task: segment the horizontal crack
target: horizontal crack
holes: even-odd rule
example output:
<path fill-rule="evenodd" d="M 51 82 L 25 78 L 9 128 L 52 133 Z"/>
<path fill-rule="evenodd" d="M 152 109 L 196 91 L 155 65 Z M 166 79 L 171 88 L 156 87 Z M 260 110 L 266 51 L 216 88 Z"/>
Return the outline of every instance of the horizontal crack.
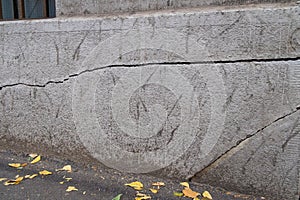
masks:
<path fill-rule="evenodd" d="M 218 166 L 219 163 L 227 158 L 232 155 L 239 150 L 239 147 L 242 146 L 243 143 L 245 143 L 253 137 L 267 128 L 273 124 L 297 112 L 300 108 L 297 107 L 296 109 L 289 113 L 285 115 L 278 118 L 262 128 L 255 132 L 255 133 L 247 135 L 246 137 L 236 142 L 236 144 L 224 153 L 211 162 L 204 168 L 200 171 L 198 172 L 188 179 L 189 181 L 193 181 L 195 177 L 200 177 L 207 172 L 212 168 L 216 166 Z"/>
<path fill-rule="evenodd" d="M 91 72 L 108 68 L 129 67 L 141 67 L 153 65 L 181 65 L 202 64 L 225 64 L 240 63 L 259 62 L 257 63 L 264 62 L 287 61 L 296 61 L 300 60 L 300 57 L 297 57 L 293 58 L 285 58 L 265 59 L 251 59 L 224 61 L 204 61 L 190 62 L 184 61 L 180 62 L 154 62 L 139 64 L 115 64 L 99 67 L 97 68 L 84 70 L 78 73 L 76 73 L 72 74 L 65 78 L 59 81 L 51 80 L 43 84 L 39 84 L 21 83 L 14 83 L 1 86 L 0 87 L 0 91 L 5 88 L 20 85 L 31 87 L 45 87 L 50 84 L 55 84 L 64 83 L 64 82 L 69 80 L 70 78 L 79 76 L 85 73 Z"/>

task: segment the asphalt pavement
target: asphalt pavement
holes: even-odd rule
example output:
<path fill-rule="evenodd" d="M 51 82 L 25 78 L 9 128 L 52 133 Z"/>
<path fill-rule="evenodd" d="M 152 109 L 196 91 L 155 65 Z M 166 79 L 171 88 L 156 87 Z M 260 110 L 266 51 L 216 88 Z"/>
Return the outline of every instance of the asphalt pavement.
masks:
<path fill-rule="evenodd" d="M 150 195 L 152 200 L 188 200 L 192 198 L 174 196 L 174 192 L 179 192 L 183 190 L 183 186 L 179 183 L 185 180 L 173 180 L 146 175 L 128 174 L 119 172 L 115 170 L 97 166 L 79 164 L 66 160 L 61 160 L 54 157 L 44 157 L 38 162 L 34 164 L 29 164 L 21 169 L 8 166 L 9 163 L 29 163 L 29 156 L 25 154 L 18 154 L 5 150 L 0 152 L 0 178 L 16 179 L 16 176 L 23 177 L 27 175 L 37 174 L 41 171 L 46 170 L 53 174 L 45 176 L 39 175 L 32 179 L 23 179 L 18 185 L 4 185 L 5 180 L 0 182 L 0 199 L 24 200 L 47 199 L 56 200 L 66 199 L 111 200 L 119 194 L 122 194 L 121 200 L 134 200 L 136 196 L 136 192 L 133 188 L 123 185 L 135 181 L 142 182 L 144 185 L 143 190 L 139 192 Z M 222 189 L 196 183 L 190 183 L 190 188 L 195 191 L 201 193 L 208 191 L 215 200 L 226 200 L 265 199 L 262 197 L 257 197 L 226 191 Z M 149 190 L 153 182 L 162 182 L 166 184 L 159 189 L 158 193 L 154 194 Z M 72 172 L 60 171 L 55 170 L 67 165 L 72 165 Z M 76 187 L 77 191 L 66 192 L 66 189 L 70 186 Z M 71 180 L 65 178 L 72 178 Z"/>

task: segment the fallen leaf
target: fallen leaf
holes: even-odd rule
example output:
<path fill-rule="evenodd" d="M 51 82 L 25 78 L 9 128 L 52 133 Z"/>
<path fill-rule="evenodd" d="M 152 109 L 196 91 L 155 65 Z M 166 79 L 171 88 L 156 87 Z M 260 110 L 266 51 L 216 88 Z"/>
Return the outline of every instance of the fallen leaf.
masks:
<path fill-rule="evenodd" d="M 22 166 L 21 163 L 9 163 L 8 165 L 11 167 L 18 168 Z"/>
<path fill-rule="evenodd" d="M 122 195 L 123 194 L 118 194 L 117 196 L 112 199 L 113 200 L 120 200 Z"/>
<path fill-rule="evenodd" d="M 158 189 L 152 189 L 151 187 L 150 191 L 155 194 L 158 193 Z"/>
<path fill-rule="evenodd" d="M 142 200 L 151 199 L 151 196 L 146 196 L 142 197 L 135 197 L 135 200 Z"/>
<path fill-rule="evenodd" d="M 179 192 L 173 192 L 174 196 L 181 197 L 184 195 L 183 193 Z"/>
<path fill-rule="evenodd" d="M 27 175 L 23 178 L 30 179 L 32 179 L 36 177 L 37 175 L 38 177 L 38 174 L 34 174 L 32 175 Z"/>
<path fill-rule="evenodd" d="M 45 170 L 41 171 L 38 173 L 41 175 L 47 176 L 45 175 L 51 175 L 52 173 L 52 172 Z"/>
<path fill-rule="evenodd" d="M 76 187 L 72 186 L 67 186 L 69 187 L 65 190 L 68 192 L 74 191 L 78 191 L 78 189 Z"/>
<path fill-rule="evenodd" d="M 151 184 L 153 185 L 151 186 L 157 186 L 157 189 L 160 189 L 161 186 L 165 186 L 165 183 L 161 182 L 156 182 Z"/>
<path fill-rule="evenodd" d="M 31 164 L 34 164 L 40 161 L 41 160 L 41 156 L 40 155 L 36 157 L 31 161 Z"/>
<path fill-rule="evenodd" d="M 124 185 L 132 187 L 136 190 L 142 190 L 143 186 L 144 185 L 140 182 L 136 181 L 137 182 L 132 182 L 128 184 L 126 184 Z"/>
<path fill-rule="evenodd" d="M 151 184 L 154 186 L 165 186 L 165 183 L 161 182 L 156 182 Z"/>
<path fill-rule="evenodd" d="M 84 196 L 86 193 L 86 191 L 84 191 L 83 194 Z"/>
<path fill-rule="evenodd" d="M 0 178 L 0 182 L 5 181 L 8 179 L 6 178 Z"/>
<path fill-rule="evenodd" d="M 190 187 L 188 182 L 181 182 L 180 185 L 181 185 L 188 188 Z"/>
<path fill-rule="evenodd" d="M 33 159 L 39 155 L 35 153 L 31 153 L 30 155 L 29 153 L 29 157 Z"/>
<path fill-rule="evenodd" d="M 71 165 L 67 165 L 62 168 L 58 169 L 55 170 L 58 171 L 63 171 L 72 172 L 72 168 Z"/>
<path fill-rule="evenodd" d="M 34 174 L 30 176 L 29 179 L 32 179 L 38 176 L 38 174 Z"/>
<path fill-rule="evenodd" d="M 16 182 L 20 182 L 25 178 L 23 177 L 19 177 L 15 179 Z"/>
<path fill-rule="evenodd" d="M 198 193 L 194 191 L 187 187 L 185 187 L 182 192 L 183 192 L 184 196 L 191 198 L 195 198 L 201 193 Z"/>
<path fill-rule="evenodd" d="M 63 184 L 64 184 L 64 181 L 62 181 L 58 183 Z"/>
<path fill-rule="evenodd" d="M 25 167 L 29 164 L 26 163 L 24 163 L 20 165 L 22 166 L 20 167 Z"/>
<path fill-rule="evenodd" d="M 136 199 L 134 200 L 142 200 L 151 199 L 151 196 L 141 193 L 138 192 L 136 195 L 138 196 L 134 198 Z"/>
<path fill-rule="evenodd" d="M 204 198 L 207 198 L 212 200 L 212 196 L 211 195 L 208 191 L 204 191 L 202 195 Z"/>
<path fill-rule="evenodd" d="M 5 182 L 4 183 L 5 186 L 12 185 L 16 185 L 20 183 L 23 179 L 25 177 L 19 177 L 14 180 L 9 180 Z"/>
<path fill-rule="evenodd" d="M 192 199 L 194 200 L 201 200 L 197 197 L 195 198 Z"/>
<path fill-rule="evenodd" d="M 68 182 L 73 179 L 71 178 L 63 178 Z"/>

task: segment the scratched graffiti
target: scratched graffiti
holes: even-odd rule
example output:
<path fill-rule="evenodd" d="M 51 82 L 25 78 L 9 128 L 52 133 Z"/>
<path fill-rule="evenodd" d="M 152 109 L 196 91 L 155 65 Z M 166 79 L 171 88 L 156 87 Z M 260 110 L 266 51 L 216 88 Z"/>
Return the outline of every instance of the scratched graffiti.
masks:
<path fill-rule="evenodd" d="M 212 150 L 222 132 L 225 118 L 225 113 L 222 106 L 226 99 L 225 89 L 221 73 L 217 67 L 201 66 L 202 67 L 190 65 L 189 69 L 194 68 L 194 77 L 188 77 L 185 73 L 186 67 L 183 63 L 177 64 L 154 63 L 150 60 L 190 60 L 198 54 L 204 54 L 202 46 L 193 46 L 187 51 L 178 43 L 171 43 L 169 39 L 180 38 L 181 34 L 174 31 L 162 30 L 159 41 L 145 30 L 133 31 L 125 33 L 130 42 L 130 38 L 142 38 L 134 44 L 128 44 L 126 49 L 122 49 L 116 40 L 121 40 L 122 44 L 127 43 L 122 34 L 117 35 L 102 43 L 91 53 L 84 64 L 94 68 L 103 68 L 100 72 L 87 73 L 77 78 L 73 92 L 73 111 L 76 128 L 82 142 L 92 155 L 107 166 L 120 170 L 138 173 L 145 173 L 166 167 L 183 155 L 193 143 L 196 137 L 203 138 L 200 151 L 202 159 Z M 127 60 L 142 64 L 141 57 L 144 62 L 140 67 L 135 64 L 127 65 L 117 64 L 122 60 Z M 205 96 L 209 99 L 205 105 L 201 105 L 201 100 Z M 208 120 L 206 124 L 200 124 L 200 118 Z M 198 76 L 198 83 L 193 80 Z M 195 45 L 195 41 L 188 41 Z M 111 48 L 111 52 L 106 51 Z"/>

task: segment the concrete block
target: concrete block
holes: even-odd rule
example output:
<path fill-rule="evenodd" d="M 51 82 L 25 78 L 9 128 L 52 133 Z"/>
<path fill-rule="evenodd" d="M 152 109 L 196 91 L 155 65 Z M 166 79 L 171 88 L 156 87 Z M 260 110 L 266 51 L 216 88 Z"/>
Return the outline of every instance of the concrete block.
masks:
<path fill-rule="evenodd" d="M 294 162 L 299 162 L 299 149 L 298 132 L 293 132 L 292 128 L 298 114 L 297 108 L 300 104 L 299 35 L 300 19 L 298 6 L 279 7 L 236 9 L 221 11 L 212 10 L 184 12 L 128 15 L 120 17 L 63 18 L 23 22 L 3 22 L 0 26 L 1 30 L 0 79 L 0 141 L 1 147 L 9 146 L 21 150 L 35 149 L 46 154 L 56 153 L 84 161 L 92 157 L 100 163 L 120 170 L 138 173 L 150 173 L 179 178 L 191 178 L 196 181 L 204 181 L 204 177 L 213 177 L 210 183 L 223 186 L 228 183 L 228 188 L 245 192 L 259 191 L 260 195 L 271 196 L 276 189 L 279 198 L 287 192 L 295 196 L 299 190 L 295 184 L 299 179 L 295 174 Z M 259 178 L 272 170 L 272 184 Z M 277 152 L 278 157 L 274 165 L 269 167 L 269 158 L 273 158 Z M 222 180 L 222 170 L 229 169 L 227 174 Z M 285 146 L 288 150 L 278 153 L 281 146 Z M 244 163 L 245 170 L 238 169 Z M 265 142 L 260 146 L 261 137 Z M 285 181 L 281 181 L 282 177 L 287 177 Z M 244 176 L 244 183 L 239 187 Z M 213 163 L 219 163 L 216 168 Z M 234 177 L 235 172 L 240 176 Z"/>
<path fill-rule="evenodd" d="M 56 0 L 57 16 L 68 15 L 68 16 L 77 15 L 102 14 L 122 13 L 129 12 L 147 11 L 160 10 L 172 9 L 187 8 L 201 8 L 211 6 L 236 6 L 253 4 L 290 3 L 295 3 L 297 0 L 250 0 L 246 1 L 240 0 L 191 0 L 170 0 L 166 1 L 148 0 L 142 0 L 137 1 L 129 0 L 102 0 L 92 1 L 84 0 L 86 1 L 78 0 Z"/>

